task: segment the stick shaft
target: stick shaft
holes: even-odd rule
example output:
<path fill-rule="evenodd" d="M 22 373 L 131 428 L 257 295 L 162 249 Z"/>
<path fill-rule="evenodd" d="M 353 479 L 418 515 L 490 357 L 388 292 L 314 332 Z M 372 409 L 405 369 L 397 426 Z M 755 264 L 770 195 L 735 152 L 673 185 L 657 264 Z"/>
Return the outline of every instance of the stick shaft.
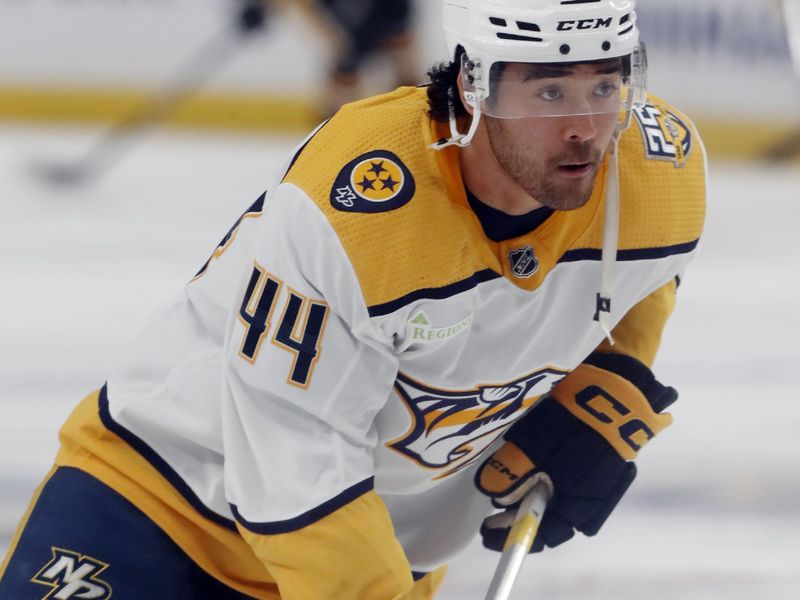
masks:
<path fill-rule="evenodd" d="M 72 162 L 48 165 L 36 165 L 38 170 L 47 178 L 70 181 L 84 181 L 97 176 L 120 160 L 137 138 L 150 129 L 159 125 L 228 63 L 244 44 L 244 40 L 250 36 L 242 36 L 226 28 L 211 38 L 183 63 L 163 87 L 159 89 L 144 103 L 110 128 L 86 150 L 84 154 Z"/>
<path fill-rule="evenodd" d="M 242 43 L 236 33 L 224 30 L 213 37 L 194 54 L 176 71 L 166 85 L 160 89 L 144 104 L 117 123 L 87 156 L 88 160 L 97 160 L 114 145 L 131 136 L 159 124 L 190 96 L 196 93 L 205 82 L 218 72 L 241 47 Z"/>
<path fill-rule="evenodd" d="M 525 559 L 533 544 L 548 500 L 548 494 L 547 487 L 540 483 L 524 498 L 518 510 L 497 568 L 486 596 L 486 600 L 507 600 L 518 577 Z"/>

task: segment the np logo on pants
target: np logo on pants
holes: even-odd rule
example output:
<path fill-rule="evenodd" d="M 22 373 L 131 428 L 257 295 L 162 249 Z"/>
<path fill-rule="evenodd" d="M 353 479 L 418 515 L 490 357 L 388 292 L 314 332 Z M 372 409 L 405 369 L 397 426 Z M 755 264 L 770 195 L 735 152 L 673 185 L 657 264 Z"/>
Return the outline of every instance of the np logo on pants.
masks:
<path fill-rule="evenodd" d="M 51 547 L 52 559 L 30 580 L 34 583 L 53 588 L 41 600 L 109 600 L 112 595 L 112 589 L 109 584 L 97 578 L 109 565 L 87 556 L 72 551 Z"/>

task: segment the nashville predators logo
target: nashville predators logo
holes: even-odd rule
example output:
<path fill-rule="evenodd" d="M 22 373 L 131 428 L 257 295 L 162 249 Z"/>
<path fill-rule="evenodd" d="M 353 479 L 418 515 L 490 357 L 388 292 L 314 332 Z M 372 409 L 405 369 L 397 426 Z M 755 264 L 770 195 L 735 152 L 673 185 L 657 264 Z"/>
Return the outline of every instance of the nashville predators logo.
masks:
<path fill-rule="evenodd" d="M 407 433 L 387 445 L 424 467 L 437 470 L 448 469 L 434 478 L 441 479 L 461 470 L 476 460 L 484 449 L 491 445 L 506 428 L 531 407 L 559 381 L 565 376 L 567 372 L 545 369 L 506 384 L 479 386 L 472 390 L 456 391 L 436 389 L 421 384 L 399 373 L 395 387 L 411 414 L 412 425 Z"/>
<path fill-rule="evenodd" d="M 644 138 L 646 155 L 649 159 L 671 161 L 679 167 L 684 166 L 693 146 L 693 140 L 691 130 L 681 118 L 673 113 L 651 104 L 646 104 L 645 106 L 634 109 L 634 113 Z"/>
<path fill-rule="evenodd" d="M 51 560 L 30 580 L 34 583 L 52 588 L 43 598 L 48 600 L 52 599 L 65 600 L 80 599 L 109 600 L 112 595 L 112 589 L 110 585 L 97 577 L 108 568 L 108 564 L 73 551 L 52 547 L 51 552 Z"/>
<path fill-rule="evenodd" d="M 338 210 L 348 212 L 373 213 L 385 212 L 398 209 L 408 203 L 413 197 L 416 190 L 414 178 L 403 162 L 394 154 L 388 151 L 374 151 L 359 157 L 349 163 L 341 170 L 334 183 L 331 193 L 331 205 Z"/>

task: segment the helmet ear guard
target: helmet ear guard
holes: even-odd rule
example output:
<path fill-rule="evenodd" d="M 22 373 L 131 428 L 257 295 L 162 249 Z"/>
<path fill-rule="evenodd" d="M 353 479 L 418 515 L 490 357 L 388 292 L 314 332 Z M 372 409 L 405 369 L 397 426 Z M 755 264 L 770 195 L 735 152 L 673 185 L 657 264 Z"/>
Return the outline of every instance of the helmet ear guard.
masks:
<path fill-rule="evenodd" d="M 478 59 L 472 60 L 466 52 L 461 55 L 461 69 L 460 74 L 462 85 L 464 99 L 467 105 L 474 110 L 479 110 L 483 101 L 487 99 L 489 92 L 487 84 L 484 80 L 482 62 Z"/>
<path fill-rule="evenodd" d="M 466 102 L 472 110 L 472 116 L 469 129 L 467 133 L 463 134 L 458 131 L 458 126 L 456 112 L 456 102 L 460 101 L 454 96 L 459 93 L 458 89 L 451 88 L 450 92 L 449 107 L 449 115 L 450 138 L 444 138 L 439 140 L 430 147 L 435 150 L 441 150 L 451 146 L 465 147 L 469 145 L 477 131 L 480 122 L 481 116 L 480 102 L 474 92 L 465 90 L 464 94 Z"/>

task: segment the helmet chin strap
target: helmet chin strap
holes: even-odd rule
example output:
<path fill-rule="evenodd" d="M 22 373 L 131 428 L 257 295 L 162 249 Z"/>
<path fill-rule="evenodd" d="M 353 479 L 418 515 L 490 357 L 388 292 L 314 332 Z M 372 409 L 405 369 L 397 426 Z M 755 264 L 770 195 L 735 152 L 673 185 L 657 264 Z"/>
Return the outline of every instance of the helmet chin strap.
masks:
<path fill-rule="evenodd" d="M 606 205 L 604 227 L 604 233 L 601 262 L 602 268 L 600 287 L 597 297 L 597 310 L 594 318 L 598 323 L 608 341 L 611 345 L 615 344 L 612 334 L 613 325 L 611 309 L 614 286 L 614 277 L 619 241 L 620 197 L 618 149 L 620 137 L 630 126 L 632 115 L 632 104 L 628 105 L 624 121 L 618 124 L 613 135 L 609 151 L 610 161 L 608 172 L 606 178 L 605 199 Z"/>
<path fill-rule="evenodd" d="M 597 306 L 595 318 L 611 346 L 615 343 L 612 334 L 613 325 L 611 311 L 614 286 L 614 273 L 619 240 L 619 216 L 620 212 L 618 156 L 618 144 L 620 132 L 615 132 L 610 147 L 610 163 L 606 177 L 605 200 L 606 204 L 601 264 L 602 266 L 600 288 L 597 294 Z"/>
<path fill-rule="evenodd" d="M 454 100 L 451 98 L 449 110 L 449 122 L 451 137 L 442 139 L 433 144 L 431 148 L 435 150 L 442 150 L 450 146 L 466 147 L 471 143 L 477 131 L 481 119 L 482 113 L 480 107 L 480 103 L 474 94 L 471 93 L 467 95 L 467 100 L 473 110 L 472 120 L 469 128 L 467 134 L 461 134 L 458 130 L 458 126 L 454 104 Z"/>

